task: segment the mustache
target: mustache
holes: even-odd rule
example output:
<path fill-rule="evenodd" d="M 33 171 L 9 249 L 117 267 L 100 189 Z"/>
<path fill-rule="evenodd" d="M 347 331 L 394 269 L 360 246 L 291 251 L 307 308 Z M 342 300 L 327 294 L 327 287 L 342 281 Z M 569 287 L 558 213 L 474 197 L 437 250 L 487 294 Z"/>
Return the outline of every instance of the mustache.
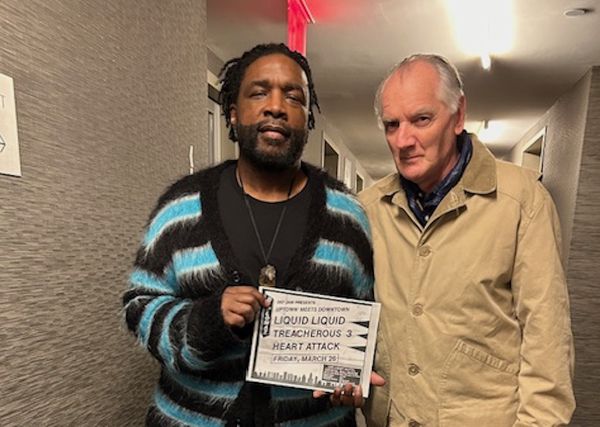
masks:
<path fill-rule="evenodd" d="M 255 125 L 255 129 L 259 132 L 270 131 L 275 131 L 280 133 L 286 137 L 290 136 L 292 132 L 292 129 L 287 123 L 275 120 L 263 120 Z"/>

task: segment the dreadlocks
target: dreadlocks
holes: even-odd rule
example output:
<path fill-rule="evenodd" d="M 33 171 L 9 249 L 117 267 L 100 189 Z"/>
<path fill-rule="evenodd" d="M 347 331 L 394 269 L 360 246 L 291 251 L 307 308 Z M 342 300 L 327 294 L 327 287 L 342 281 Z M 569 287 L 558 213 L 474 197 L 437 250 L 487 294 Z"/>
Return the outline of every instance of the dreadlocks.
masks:
<path fill-rule="evenodd" d="M 233 141 L 237 140 L 234 129 L 232 127 L 230 113 L 231 106 L 237 102 L 240 86 L 247 68 L 255 61 L 264 56 L 272 54 L 282 54 L 287 56 L 296 62 L 302 69 L 306 75 L 308 81 L 309 97 L 309 105 L 308 128 L 313 130 L 315 122 L 313 111 L 314 105 L 320 113 L 320 109 L 312 78 L 311 70 L 305 57 L 297 52 L 291 50 L 284 44 L 279 44 L 272 43 L 268 44 L 260 44 L 248 51 L 244 52 L 241 57 L 234 58 L 225 63 L 219 74 L 219 78 L 222 85 L 219 99 L 227 127 L 229 128 L 229 138 Z"/>

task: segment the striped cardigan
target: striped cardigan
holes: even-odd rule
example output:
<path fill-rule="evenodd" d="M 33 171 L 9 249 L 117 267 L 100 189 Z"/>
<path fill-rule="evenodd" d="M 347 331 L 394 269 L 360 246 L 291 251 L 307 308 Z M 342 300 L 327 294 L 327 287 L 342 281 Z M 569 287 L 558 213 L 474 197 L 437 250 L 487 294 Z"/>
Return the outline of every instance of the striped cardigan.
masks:
<path fill-rule="evenodd" d="M 225 326 L 220 309 L 221 297 L 225 287 L 239 283 L 250 283 L 241 273 L 219 216 L 217 190 L 221 173 L 230 161 L 183 178 L 170 187 L 160 199 L 149 220 L 123 300 L 127 325 L 140 342 L 162 365 L 161 375 L 147 419 L 147 425 L 176 426 L 224 426 L 228 408 L 236 401 L 244 382 L 250 343 L 250 334 L 238 334 Z M 343 184 L 330 178 L 324 171 L 303 163 L 303 171 L 319 184 L 312 187 L 307 233 L 292 260 L 280 286 L 284 288 L 362 299 L 373 299 L 373 270 L 369 223 L 363 210 Z M 270 417 L 276 426 L 354 426 L 354 412 L 352 408 L 332 407 L 327 399 L 313 399 L 311 391 L 282 387 L 270 387 Z"/>

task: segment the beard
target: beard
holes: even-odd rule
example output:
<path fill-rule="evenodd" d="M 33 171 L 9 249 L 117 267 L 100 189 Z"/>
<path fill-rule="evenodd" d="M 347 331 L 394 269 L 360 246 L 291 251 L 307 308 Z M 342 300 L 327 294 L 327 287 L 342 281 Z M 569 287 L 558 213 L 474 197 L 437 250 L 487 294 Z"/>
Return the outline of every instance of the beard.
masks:
<path fill-rule="evenodd" d="M 253 125 L 236 125 L 236 133 L 240 151 L 240 155 L 247 159 L 256 166 L 266 170 L 277 171 L 281 171 L 289 168 L 295 165 L 301 157 L 308 138 L 308 131 L 305 129 L 297 129 L 282 125 L 288 134 L 287 141 L 271 141 L 267 139 L 268 143 L 274 145 L 280 145 L 284 146 L 278 153 L 271 153 L 262 151 L 258 148 L 259 130 L 266 122 L 260 122 Z"/>

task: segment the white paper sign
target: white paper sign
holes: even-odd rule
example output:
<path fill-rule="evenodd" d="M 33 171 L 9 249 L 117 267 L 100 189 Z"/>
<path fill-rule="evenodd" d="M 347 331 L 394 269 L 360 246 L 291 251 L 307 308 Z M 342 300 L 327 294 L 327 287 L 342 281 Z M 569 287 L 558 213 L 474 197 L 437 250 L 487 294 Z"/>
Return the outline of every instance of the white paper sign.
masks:
<path fill-rule="evenodd" d="M 331 391 L 349 382 L 361 385 L 364 397 L 368 397 L 380 308 L 379 303 L 291 291 L 283 289 L 260 287 L 260 291 L 272 299 L 271 307 L 261 310 L 255 325 L 249 366 L 246 379 L 250 381 L 307 389 Z"/>
<path fill-rule="evenodd" d="M 17 176 L 21 176 L 21 170 L 18 139 L 16 113 L 13 79 L 0 73 L 0 174 L 4 174 Z"/>

